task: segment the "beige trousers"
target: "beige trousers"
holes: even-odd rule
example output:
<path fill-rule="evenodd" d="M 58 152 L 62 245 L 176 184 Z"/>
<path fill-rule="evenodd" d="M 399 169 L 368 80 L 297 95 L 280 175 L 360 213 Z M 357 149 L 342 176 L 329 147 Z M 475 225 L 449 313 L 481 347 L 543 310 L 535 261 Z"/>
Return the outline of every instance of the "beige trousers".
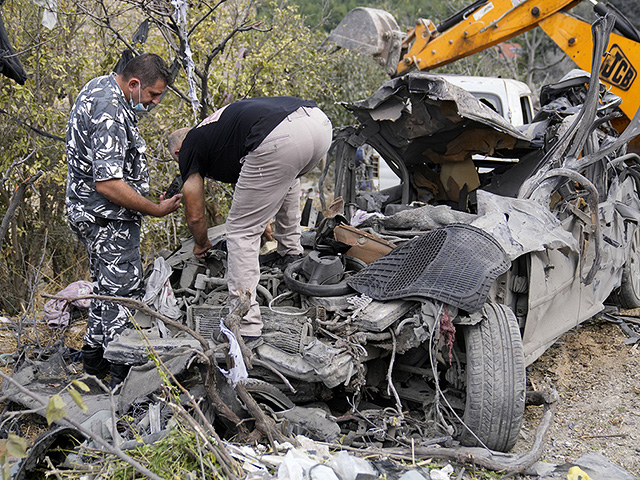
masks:
<path fill-rule="evenodd" d="M 238 304 L 240 292 L 251 291 L 251 308 L 241 324 L 240 333 L 244 336 L 259 336 L 263 328 L 256 296 L 256 290 L 260 277 L 259 255 L 260 239 L 269 221 L 275 217 L 275 228 L 274 237 L 277 241 L 279 254 L 300 254 L 303 250 L 300 244 L 300 177 L 311 170 L 327 153 L 332 139 L 332 124 L 320 108 L 300 107 L 281 122 L 263 141 L 259 146 L 244 157 L 239 178 L 235 188 L 232 204 L 226 223 L 226 230 L 228 257 L 227 277 L 231 308 Z"/>

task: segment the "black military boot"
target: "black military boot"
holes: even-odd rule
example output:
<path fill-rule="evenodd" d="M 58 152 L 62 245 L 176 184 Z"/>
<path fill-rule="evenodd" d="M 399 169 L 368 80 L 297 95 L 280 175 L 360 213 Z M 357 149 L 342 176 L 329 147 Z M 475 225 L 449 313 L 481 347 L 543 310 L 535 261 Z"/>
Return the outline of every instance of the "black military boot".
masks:
<path fill-rule="evenodd" d="M 109 385 L 109 389 L 113 390 L 124 381 L 128 374 L 130 369 L 130 365 L 111 363 L 111 370 L 110 368 L 111 375 Z"/>
<path fill-rule="evenodd" d="M 84 372 L 90 375 L 93 375 L 101 379 L 105 377 L 109 371 L 110 366 L 110 362 L 109 362 L 103 358 L 103 350 L 102 346 L 92 347 L 88 345 L 84 345 L 82 348 L 82 354 L 83 368 Z"/>

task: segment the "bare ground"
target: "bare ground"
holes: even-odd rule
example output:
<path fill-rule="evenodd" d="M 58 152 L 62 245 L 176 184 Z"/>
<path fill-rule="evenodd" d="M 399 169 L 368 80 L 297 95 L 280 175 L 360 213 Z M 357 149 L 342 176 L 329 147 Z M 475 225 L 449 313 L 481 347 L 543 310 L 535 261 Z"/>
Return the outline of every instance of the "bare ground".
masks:
<path fill-rule="evenodd" d="M 528 368 L 528 378 L 533 389 L 541 389 L 550 384 L 556 388 L 561 397 L 553 423 L 546 437 L 542 460 L 555 465 L 577 460 L 581 455 L 591 452 L 598 452 L 614 463 L 640 478 L 640 345 L 624 345 L 627 338 L 617 325 L 600 320 L 593 320 L 567 333 L 541 357 Z M 525 412 L 525 426 L 514 451 L 521 452 L 527 449 L 533 437 L 542 412 L 542 407 L 528 406 Z"/>

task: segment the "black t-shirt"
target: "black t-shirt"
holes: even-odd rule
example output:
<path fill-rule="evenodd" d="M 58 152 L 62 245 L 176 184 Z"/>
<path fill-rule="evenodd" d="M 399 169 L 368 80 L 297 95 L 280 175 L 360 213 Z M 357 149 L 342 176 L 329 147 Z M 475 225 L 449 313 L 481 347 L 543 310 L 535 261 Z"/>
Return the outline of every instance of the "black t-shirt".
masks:
<path fill-rule="evenodd" d="M 182 178 L 186 180 L 190 174 L 195 173 L 226 183 L 235 183 L 239 176 L 241 168 L 240 160 L 259 145 L 280 122 L 301 106 L 316 107 L 315 102 L 293 97 L 262 97 L 246 99 L 228 105 L 216 121 L 206 122 L 190 131 L 184 140 L 179 153 L 179 165 Z"/>

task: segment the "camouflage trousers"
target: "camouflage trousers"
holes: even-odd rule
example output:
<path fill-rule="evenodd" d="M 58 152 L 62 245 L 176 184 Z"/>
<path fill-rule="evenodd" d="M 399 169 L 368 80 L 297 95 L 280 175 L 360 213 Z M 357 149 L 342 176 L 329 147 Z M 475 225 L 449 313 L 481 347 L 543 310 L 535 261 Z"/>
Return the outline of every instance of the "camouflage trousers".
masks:
<path fill-rule="evenodd" d="M 140 221 L 121 221 L 100 219 L 100 223 L 84 222 L 70 223 L 71 228 L 88 249 L 90 271 L 93 282 L 93 293 L 97 295 L 118 296 L 139 299 L 144 294 L 142 265 L 139 247 L 140 241 Z M 92 347 L 107 346 L 110 341 L 130 324 L 130 318 L 133 313 L 126 307 L 112 302 L 93 300 L 89 309 L 89 315 L 84 343 Z"/>

